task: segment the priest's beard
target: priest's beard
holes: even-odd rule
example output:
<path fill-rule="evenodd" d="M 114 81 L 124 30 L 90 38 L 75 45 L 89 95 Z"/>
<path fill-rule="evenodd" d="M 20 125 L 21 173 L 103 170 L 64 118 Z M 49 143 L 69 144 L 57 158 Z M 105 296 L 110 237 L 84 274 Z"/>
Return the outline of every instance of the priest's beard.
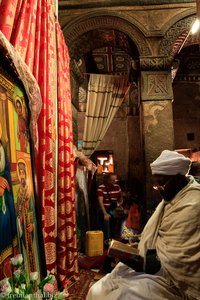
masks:
<path fill-rule="evenodd" d="M 183 175 L 178 174 L 172 178 L 169 183 L 165 186 L 164 190 L 161 190 L 159 191 L 164 200 L 169 202 L 170 201 L 175 197 L 177 193 L 183 189 L 188 183 L 188 181 L 187 177 Z"/>
<path fill-rule="evenodd" d="M 0 144 L 0 172 L 3 172 L 5 168 L 5 154 L 4 149 L 1 143 Z"/>

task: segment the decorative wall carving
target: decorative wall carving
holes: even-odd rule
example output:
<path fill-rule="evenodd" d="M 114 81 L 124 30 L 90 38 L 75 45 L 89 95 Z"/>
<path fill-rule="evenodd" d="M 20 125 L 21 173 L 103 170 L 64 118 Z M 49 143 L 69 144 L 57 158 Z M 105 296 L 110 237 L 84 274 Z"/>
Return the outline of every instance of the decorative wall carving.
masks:
<path fill-rule="evenodd" d="M 180 81 L 178 82 L 198 82 L 199 84 L 200 80 L 200 75 L 183 74 L 178 74 L 175 78 L 174 82 L 175 81 L 176 82 Z"/>
<path fill-rule="evenodd" d="M 195 15 L 191 15 L 189 16 L 184 18 L 174 24 L 166 33 L 163 38 L 161 42 L 160 49 L 159 53 L 162 55 L 169 56 L 175 56 L 188 34 L 193 22 L 195 21 Z"/>
<path fill-rule="evenodd" d="M 157 100 L 172 99 L 172 89 L 171 72 L 151 72 L 145 71 L 141 73 L 142 77 L 142 84 L 141 91 L 142 99 L 143 101 L 148 100 Z"/>
<path fill-rule="evenodd" d="M 64 35 L 67 43 L 69 47 L 70 52 L 73 56 L 73 52 L 71 49 L 76 40 L 77 40 L 82 36 L 88 32 L 98 29 L 111 29 L 120 31 L 124 33 L 129 36 L 132 41 L 134 42 L 138 49 L 140 55 L 151 55 L 151 50 L 147 40 L 144 35 L 137 27 L 126 20 L 117 16 L 105 15 L 100 15 L 100 17 L 98 12 L 98 15 L 95 15 L 86 19 L 86 17 L 83 19 L 78 19 L 71 24 L 67 24 L 63 29 Z"/>
<path fill-rule="evenodd" d="M 173 59 L 173 57 L 169 56 L 163 57 L 165 56 L 159 57 L 154 57 L 150 56 L 152 57 L 141 57 L 140 60 L 140 68 L 143 70 L 164 70 L 168 69 L 168 71 L 171 67 Z"/>
<path fill-rule="evenodd" d="M 131 62 L 131 57 L 124 51 L 120 49 L 111 47 L 103 47 L 105 48 L 96 49 L 92 52 L 92 56 L 96 66 L 99 72 L 109 74 L 107 73 L 118 74 L 128 74 L 130 70 Z M 129 50 L 129 51 L 131 55 L 131 50 Z M 127 43 L 127 38 L 126 41 Z"/>
<path fill-rule="evenodd" d="M 74 59 L 70 61 L 70 66 L 71 76 L 73 75 L 78 82 L 81 83 L 84 81 L 84 75 L 81 71 L 75 59 Z"/>
<path fill-rule="evenodd" d="M 84 103 L 88 102 L 87 101 L 87 93 L 86 89 L 82 86 L 80 86 L 79 89 L 79 102 Z"/>
<path fill-rule="evenodd" d="M 136 48 L 132 47 L 131 46 L 132 42 L 130 38 L 125 34 L 121 32 L 114 30 L 103 30 L 95 29 L 97 30 L 90 31 L 82 35 L 76 40 L 74 41 L 72 45 L 69 49 L 70 51 L 71 57 L 73 57 L 77 60 L 81 57 L 85 56 L 90 51 L 98 49 L 100 52 L 100 49 L 104 48 L 112 48 L 117 46 L 118 48 L 122 49 L 127 53 L 135 52 L 136 56 L 138 52 Z M 105 45 L 107 46 L 109 47 L 105 47 Z"/>
<path fill-rule="evenodd" d="M 149 74 L 147 78 L 148 85 L 147 86 L 147 94 L 148 96 L 161 95 L 163 96 L 164 95 L 166 96 L 168 94 L 167 87 L 166 75 L 163 75 Z"/>

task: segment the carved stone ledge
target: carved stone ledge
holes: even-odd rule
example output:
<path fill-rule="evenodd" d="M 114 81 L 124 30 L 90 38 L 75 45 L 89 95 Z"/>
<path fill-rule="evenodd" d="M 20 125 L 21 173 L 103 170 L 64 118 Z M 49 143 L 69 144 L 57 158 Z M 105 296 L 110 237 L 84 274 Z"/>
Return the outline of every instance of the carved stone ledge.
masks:
<path fill-rule="evenodd" d="M 144 57 L 144 56 L 140 58 L 140 69 L 145 71 L 146 70 L 150 70 L 154 71 L 159 70 L 170 70 L 173 62 L 173 57 L 169 56 L 158 56 L 154 57 L 150 56 L 150 57 L 148 56 Z"/>
<path fill-rule="evenodd" d="M 136 5 L 134 6 L 153 5 L 169 4 L 186 3 L 192 3 L 195 1 L 193 0 L 161 0 L 163 1 L 157 0 L 139 0 L 141 1 L 135 0 L 99 0 L 98 2 L 95 0 L 82 0 L 80 3 L 80 0 L 75 0 L 71 1 L 69 0 L 61 1 L 63 0 L 59 1 L 59 8 L 60 10 L 65 9 L 69 10 L 70 9 L 82 9 L 89 8 L 106 7 L 127 6 L 131 6 Z"/>
<path fill-rule="evenodd" d="M 178 74 L 175 78 L 174 82 L 198 82 L 199 84 L 200 80 L 200 75 L 196 74 Z"/>

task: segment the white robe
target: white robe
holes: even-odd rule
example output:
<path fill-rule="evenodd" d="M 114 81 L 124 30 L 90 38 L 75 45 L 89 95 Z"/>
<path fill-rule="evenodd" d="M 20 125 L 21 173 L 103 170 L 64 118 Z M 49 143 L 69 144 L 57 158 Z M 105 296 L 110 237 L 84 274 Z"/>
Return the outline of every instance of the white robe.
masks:
<path fill-rule="evenodd" d="M 159 258 L 161 262 L 161 269 L 156 275 L 150 275 L 143 273 L 138 273 L 121 263 L 109 274 L 93 285 L 88 293 L 87 300 L 161 300 L 165 299 L 169 300 L 190 299 L 200 299 L 200 185 L 190 176 L 190 182 L 175 196 L 173 200 L 167 203 L 163 200 L 158 206 L 156 210 L 144 228 L 139 246 L 140 255 L 145 257 L 147 249 L 156 249 Z"/>

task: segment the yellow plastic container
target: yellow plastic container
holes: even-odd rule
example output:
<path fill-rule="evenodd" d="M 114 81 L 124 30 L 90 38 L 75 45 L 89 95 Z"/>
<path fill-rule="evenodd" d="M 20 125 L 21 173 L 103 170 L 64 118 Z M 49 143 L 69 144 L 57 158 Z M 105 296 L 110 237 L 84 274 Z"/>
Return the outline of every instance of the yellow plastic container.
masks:
<path fill-rule="evenodd" d="M 104 243 L 103 244 L 104 239 L 103 232 L 101 231 L 87 231 L 86 234 L 86 255 L 89 256 L 98 256 L 103 255 Z"/>

